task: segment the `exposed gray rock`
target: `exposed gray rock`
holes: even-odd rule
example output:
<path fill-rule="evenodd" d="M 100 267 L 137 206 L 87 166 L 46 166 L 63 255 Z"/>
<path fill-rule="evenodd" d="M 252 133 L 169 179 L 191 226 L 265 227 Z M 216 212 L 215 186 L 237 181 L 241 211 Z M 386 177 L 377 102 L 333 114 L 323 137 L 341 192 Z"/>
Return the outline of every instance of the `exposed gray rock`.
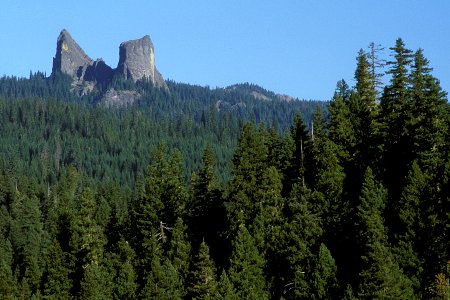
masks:
<path fill-rule="evenodd" d="M 79 81 L 83 81 L 87 68 L 93 64 L 92 60 L 82 49 L 75 41 L 68 32 L 64 28 L 61 32 L 57 40 L 57 47 L 56 54 L 53 60 L 53 64 L 52 73 L 58 71 L 71 76 L 75 79 Z"/>
<path fill-rule="evenodd" d="M 56 54 L 53 60 L 53 64 L 52 73 L 59 72 L 69 75 L 74 79 L 71 89 L 81 95 L 88 93 L 94 89 L 95 83 L 102 83 L 111 80 L 115 74 L 121 75 L 128 79 L 135 81 L 143 79 L 149 79 L 155 86 L 168 88 L 162 76 L 156 68 L 155 63 L 154 48 L 150 38 L 148 35 L 140 39 L 121 43 L 119 50 L 119 63 L 117 69 L 111 69 L 101 58 L 94 61 L 87 55 L 71 36 L 68 31 L 64 29 L 61 32 L 57 40 L 57 45 Z"/>
<path fill-rule="evenodd" d="M 131 79 L 135 81 L 143 79 L 149 79 L 155 86 L 162 87 L 166 85 L 161 75 L 156 68 L 155 63 L 154 48 L 150 37 L 147 35 L 142 38 L 121 43 L 119 49 L 119 62 L 116 71 L 127 79 Z"/>
<path fill-rule="evenodd" d="M 255 99 L 265 101 L 271 101 L 272 99 L 263 94 L 259 92 L 254 91 L 252 92 L 251 93 L 251 94 Z"/>
<path fill-rule="evenodd" d="M 141 95 L 135 91 L 124 90 L 122 91 L 117 91 L 113 89 L 109 89 L 104 95 L 100 103 L 108 107 L 121 107 L 130 105 L 134 103 L 137 99 L 141 97 Z"/>
<path fill-rule="evenodd" d="M 109 80 L 114 76 L 114 69 L 113 69 L 106 64 L 102 59 L 97 59 L 94 63 L 87 68 L 86 73 L 84 79 L 89 81 L 93 81 L 102 82 Z"/>

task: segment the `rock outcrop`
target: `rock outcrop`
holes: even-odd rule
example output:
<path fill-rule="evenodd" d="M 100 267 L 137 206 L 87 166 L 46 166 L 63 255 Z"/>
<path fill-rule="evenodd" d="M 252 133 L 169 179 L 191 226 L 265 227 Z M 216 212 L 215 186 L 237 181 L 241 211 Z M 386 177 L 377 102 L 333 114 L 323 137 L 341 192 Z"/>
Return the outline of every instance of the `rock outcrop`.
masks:
<path fill-rule="evenodd" d="M 88 67 L 86 71 L 84 79 L 88 81 L 91 81 L 104 82 L 111 79 L 114 75 L 115 71 L 110 67 L 101 59 L 97 59 L 97 60 L 93 62 L 93 64 Z"/>
<path fill-rule="evenodd" d="M 74 79 L 74 87 L 81 87 L 85 81 L 90 85 L 96 82 L 106 82 L 110 80 L 117 74 L 122 76 L 126 79 L 130 79 L 134 81 L 145 79 L 150 80 L 156 87 L 166 87 L 165 81 L 155 66 L 154 48 L 150 37 L 147 35 L 140 39 L 130 41 L 121 43 L 119 49 L 119 60 L 118 67 L 114 69 L 107 65 L 102 59 L 92 60 L 75 41 L 71 36 L 68 31 L 64 29 L 61 32 L 57 40 L 57 45 L 56 54 L 53 60 L 53 64 L 52 73 L 59 72 L 69 75 Z M 84 89 L 79 91 L 80 95 L 85 93 Z"/>
<path fill-rule="evenodd" d="M 119 49 L 119 62 L 116 71 L 122 75 L 127 79 L 131 79 L 134 81 L 140 80 L 146 78 L 150 80 L 155 85 L 160 87 L 164 85 L 164 81 L 161 75 L 157 70 L 155 64 L 154 48 L 150 37 L 147 35 L 142 38 L 121 43 Z"/>
<path fill-rule="evenodd" d="M 52 72 L 59 71 L 63 73 L 71 76 L 75 79 L 79 81 L 83 81 L 87 68 L 93 64 L 93 60 L 89 57 L 75 41 L 71 36 L 68 31 L 62 30 L 57 40 L 57 47 L 56 54 L 53 60 L 53 65 Z"/>

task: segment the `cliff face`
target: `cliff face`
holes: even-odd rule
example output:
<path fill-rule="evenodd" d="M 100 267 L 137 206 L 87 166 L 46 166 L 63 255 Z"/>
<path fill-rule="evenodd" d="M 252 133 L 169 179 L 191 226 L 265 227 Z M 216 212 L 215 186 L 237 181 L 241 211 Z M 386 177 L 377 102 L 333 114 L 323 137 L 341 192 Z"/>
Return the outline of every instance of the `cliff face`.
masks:
<path fill-rule="evenodd" d="M 62 30 L 57 40 L 57 45 L 56 54 L 53 60 L 53 64 L 52 73 L 59 72 L 69 75 L 74 78 L 74 83 L 80 85 L 83 81 L 94 82 L 104 82 L 112 79 L 114 75 L 118 74 L 122 76 L 126 79 L 130 79 L 134 81 L 145 79 L 150 80 L 156 87 L 167 87 L 163 78 L 156 68 L 155 63 L 154 48 L 150 37 L 147 35 L 142 38 L 121 43 L 119 49 L 119 61 L 118 66 L 115 70 L 110 67 L 101 59 L 94 61 L 87 55 L 71 36 L 67 30 Z"/>
<path fill-rule="evenodd" d="M 155 64 L 154 48 L 150 37 L 147 35 L 142 38 L 121 43 L 119 50 L 119 62 L 116 71 L 121 74 L 127 79 L 131 79 L 135 81 L 145 78 L 149 79 L 155 86 L 162 86 L 164 82 L 163 78 L 157 70 Z"/>
<path fill-rule="evenodd" d="M 93 64 L 92 59 L 87 55 L 66 30 L 62 30 L 57 40 L 57 45 L 56 54 L 53 60 L 53 65 L 52 72 L 59 71 L 63 73 L 67 74 L 73 77 L 74 79 L 82 81 L 88 67 Z"/>

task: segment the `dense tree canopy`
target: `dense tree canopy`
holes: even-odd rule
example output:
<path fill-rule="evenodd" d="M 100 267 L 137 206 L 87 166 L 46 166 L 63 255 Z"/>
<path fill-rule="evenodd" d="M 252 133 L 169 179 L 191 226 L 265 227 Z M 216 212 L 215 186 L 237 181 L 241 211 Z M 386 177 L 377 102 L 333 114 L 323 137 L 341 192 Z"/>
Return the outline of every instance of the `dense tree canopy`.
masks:
<path fill-rule="evenodd" d="M 382 70 L 373 43 L 369 54 L 361 50 L 357 54 L 354 88 L 339 80 L 331 102 L 324 103 L 279 100 L 277 95 L 254 85 L 242 84 L 220 90 L 169 82 L 169 90 L 160 90 L 143 81 L 135 83 L 116 78 L 107 86 L 98 86 L 93 93 L 80 97 L 69 91 L 70 80 L 61 74 L 47 78 L 41 73 L 31 74 L 28 79 L 2 77 L 0 83 L 0 299 L 370 299 L 449 299 L 450 177 L 450 105 L 422 49 L 412 52 L 399 38 L 392 50 L 392 58 Z M 103 91 L 111 88 L 137 90 L 143 97 L 130 107 L 105 107 L 98 103 Z M 379 76 L 383 70 L 389 76 L 381 93 Z"/>

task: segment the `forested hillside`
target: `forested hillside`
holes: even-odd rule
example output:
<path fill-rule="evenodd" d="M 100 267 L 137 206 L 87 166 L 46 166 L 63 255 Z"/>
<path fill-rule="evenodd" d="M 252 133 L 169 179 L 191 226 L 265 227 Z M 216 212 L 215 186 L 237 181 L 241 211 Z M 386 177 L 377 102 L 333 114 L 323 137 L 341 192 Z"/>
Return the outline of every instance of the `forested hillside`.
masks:
<path fill-rule="evenodd" d="M 184 175 L 187 179 L 201 164 L 202 149 L 208 144 L 212 146 L 218 162 L 217 169 L 222 180 L 228 180 L 231 160 L 242 125 L 247 121 L 264 122 L 276 127 L 279 132 L 287 130 L 296 113 L 303 113 L 310 121 L 316 105 L 324 107 L 326 103 L 317 101 L 281 101 L 274 98 L 269 101 L 256 100 L 249 92 L 226 88 L 216 89 L 169 82 L 170 91 L 155 88 L 148 82 L 136 82 L 116 78 L 107 85 L 97 85 L 96 90 L 81 97 L 70 91 L 71 77 L 59 74 L 46 78 L 44 74 L 38 72 L 27 79 L 4 77 L 0 80 L 0 152 L 7 169 L 13 170 L 15 176 L 30 175 L 42 183 L 51 185 L 57 182 L 63 167 L 72 165 L 95 181 L 114 180 L 130 187 L 134 185 L 137 175 L 143 171 L 150 162 L 150 150 L 161 143 L 165 143 L 171 149 L 177 148 L 183 156 Z M 140 97 L 133 104 L 111 106 L 103 100 L 105 92 L 111 90 L 136 92 Z M 274 94 L 252 85 L 243 84 L 250 89 L 259 89 L 270 96 Z"/>
<path fill-rule="evenodd" d="M 450 107 L 422 49 L 411 52 L 399 38 L 385 69 L 378 67 L 376 53 L 359 52 L 356 61 L 355 86 L 350 88 L 344 80 L 339 81 L 331 103 L 290 101 L 250 84 L 214 89 L 167 82 L 168 90 L 157 89 L 144 82 L 133 82 L 117 79 L 81 98 L 68 91 L 69 81 L 63 75 L 47 78 L 38 72 L 28 79 L 4 78 L 0 81 L 1 162 L 0 189 L 0 295 L 5 299 L 392 299 L 448 299 L 450 295 L 449 276 L 450 194 Z M 109 107 L 101 103 L 102 92 L 112 87 L 117 90 L 133 90 L 143 96 L 133 104 L 125 107 Z M 385 71 L 388 75 L 385 87 L 380 77 Z"/>

